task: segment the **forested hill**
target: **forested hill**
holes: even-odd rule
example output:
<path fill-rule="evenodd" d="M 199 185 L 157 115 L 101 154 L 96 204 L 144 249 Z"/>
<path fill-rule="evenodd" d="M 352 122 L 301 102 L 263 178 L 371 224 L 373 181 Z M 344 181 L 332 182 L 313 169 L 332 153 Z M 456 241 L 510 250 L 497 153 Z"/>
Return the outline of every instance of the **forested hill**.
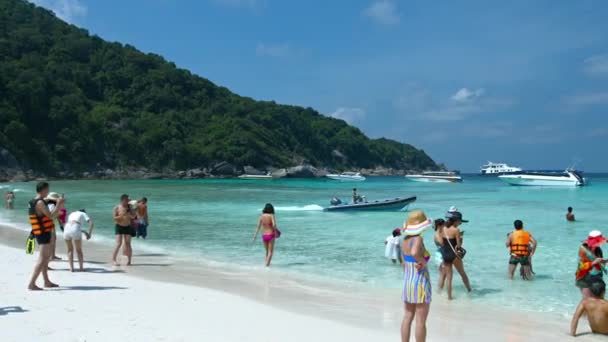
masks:
<path fill-rule="evenodd" d="M 109 42 L 56 18 L 53 13 L 22 0 L 0 0 L 0 150 L 22 166 L 53 175 L 65 170 L 82 171 L 106 168 L 144 167 L 155 170 L 179 170 L 207 166 L 224 161 L 240 167 L 247 165 L 261 168 L 290 166 L 304 163 L 337 169 L 387 167 L 398 169 L 428 169 L 438 167 L 422 150 L 387 139 L 369 139 L 358 129 L 342 121 L 324 116 L 312 109 L 255 100 L 237 95 L 154 54 L 144 54 L 132 46 Z"/>

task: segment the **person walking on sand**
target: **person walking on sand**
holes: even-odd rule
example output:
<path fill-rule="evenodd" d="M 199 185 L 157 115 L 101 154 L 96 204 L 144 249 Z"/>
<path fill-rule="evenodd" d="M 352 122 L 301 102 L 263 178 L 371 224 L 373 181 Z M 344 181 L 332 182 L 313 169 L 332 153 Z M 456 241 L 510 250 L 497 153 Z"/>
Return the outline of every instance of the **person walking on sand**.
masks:
<path fill-rule="evenodd" d="M 146 197 L 142 197 L 137 203 L 137 230 L 136 237 L 146 239 L 147 235 L 147 228 L 149 224 L 148 214 L 147 199 Z"/>
<path fill-rule="evenodd" d="M 461 212 L 455 211 L 453 212 L 448 212 L 447 219 L 443 232 L 441 253 L 443 260 L 445 281 L 447 284 L 447 292 L 449 301 L 453 299 L 452 292 L 453 269 L 455 268 L 461 277 L 467 291 L 471 292 L 472 290 L 469 279 L 465 271 L 463 261 L 466 251 L 462 246 L 462 234 L 458 226 L 469 221 L 463 220 Z M 441 292 L 443 288 L 443 282 L 440 282 L 439 287 L 440 285 L 439 291 Z"/>
<path fill-rule="evenodd" d="M 572 222 L 576 221 L 575 220 L 575 215 L 573 213 L 573 209 L 572 207 L 568 207 L 566 217 L 567 221 Z"/>
<path fill-rule="evenodd" d="M 410 213 L 404 225 L 403 232 L 405 236 L 402 244 L 402 248 L 404 269 L 404 287 L 402 296 L 405 312 L 401 327 L 401 342 L 410 342 L 411 326 L 416 319 L 415 338 L 417 342 L 425 342 L 427 333 L 426 323 L 430 308 L 432 293 L 431 281 L 428 269 L 428 262 L 430 259 L 430 253 L 426 250 L 422 236 L 422 233 L 432 226 L 433 223 L 431 219 L 427 218 L 424 212 L 419 210 L 415 210 Z"/>
<path fill-rule="evenodd" d="M 266 268 L 270 266 L 272 259 L 274 250 L 275 240 L 280 237 L 280 232 L 277 226 L 275 215 L 274 207 L 271 203 L 267 203 L 264 208 L 262 214 L 259 219 L 257 227 L 253 237 L 253 241 L 255 241 L 259 232 L 263 227 L 262 238 L 266 252 L 265 258 L 265 262 Z"/>
<path fill-rule="evenodd" d="M 600 246 L 608 241 L 602 234 L 600 231 L 595 230 L 590 232 L 586 240 L 585 239 L 579 249 L 579 261 L 576 273 L 576 285 L 580 290 L 583 298 L 591 297 L 590 287 L 593 283 L 603 279 L 603 274 L 607 272 L 606 264 L 608 260 L 603 258 L 603 253 Z"/>
<path fill-rule="evenodd" d="M 525 280 L 531 280 L 532 278 L 531 260 L 537 246 L 537 241 L 532 236 L 530 232 L 524 230 L 524 226 L 522 220 L 514 220 L 514 226 L 515 230 L 507 236 L 506 247 L 509 248 L 510 254 L 508 273 L 508 277 L 512 280 L 518 264 L 520 264 L 522 278 Z"/>
<path fill-rule="evenodd" d="M 12 210 L 14 207 L 15 196 L 13 191 L 10 191 L 6 194 L 5 199 L 5 205 L 6 209 Z"/>
<path fill-rule="evenodd" d="M 577 308 L 571 322 L 570 334 L 576 337 L 576 332 L 580 318 L 586 314 L 592 334 L 593 333 L 608 335 L 608 302 L 604 299 L 606 288 L 605 282 L 602 280 L 598 280 L 591 284 L 590 291 L 592 295 L 588 298 L 583 298 Z"/>
<path fill-rule="evenodd" d="M 120 198 L 120 203 L 114 207 L 113 216 L 115 224 L 116 245 L 112 255 L 112 261 L 115 266 L 118 266 L 117 257 L 119 251 L 124 242 L 124 252 L 128 259 L 127 265 L 131 265 L 132 259 L 132 249 L 131 244 L 132 232 L 131 221 L 135 218 L 135 214 L 131 209 L 129 205 L 129 197 L 127 194 L 123 194 Z"/>
<path fill-rule="evenodd" d="M 396 264 L 398 260 L 401 264 L 402 262 L 400 247 L 400 243 L 401 229 L 397 228 L 393 230 L 392 234 L 387 237 L 384 242 L 385 246 L 385 257 L 392 260 L 392 264 Z"/>
<path fill-rule="evenodd" d="M 83 263 L 84 261 L 82 247 L 82 234 L 85 234 L 87 240 L 90 240 L 94 227 L 93 221 L 90 218 L 86 213 L 85 209 L 81 209 L 71 213 L 68 217 L 64 232 L 64 237 L 67 247 L 69 263 L 69 268 L 71 272 L 74 272 L 74 247 L 75 247 L 78 259 L 80 272 L 84 272 Z M 89 225 L 89 231 L 87 232 L 81 228 L 88 223 Z"/>
<path fill-rule="evenodd" d="M 37 291 L 42 289 L 35 284 L 41 272 L 44 280 L 44 287 L 49 288 L 58 287 L 58 285 L 52 282 L 48 276 L 48 264 L 52 256 L 51 243 L 52 235 L 55 229 L 53 220 L 59 215 L 59 209 L 63 207 L 64 199 L 59 197 L 57 204 L 52 211 L 49 211 L 47 204 L 44 200 L 49 193 L 49 184 L 46 182 L 39 182 L 36 187 L 37 195 L 29 203 L 28 211 L 30 224 L 32 228 L 32 233 L 35 237 L 37 242 L 40 247 L 40 253 L 28 286 L 29 290 Z"/>

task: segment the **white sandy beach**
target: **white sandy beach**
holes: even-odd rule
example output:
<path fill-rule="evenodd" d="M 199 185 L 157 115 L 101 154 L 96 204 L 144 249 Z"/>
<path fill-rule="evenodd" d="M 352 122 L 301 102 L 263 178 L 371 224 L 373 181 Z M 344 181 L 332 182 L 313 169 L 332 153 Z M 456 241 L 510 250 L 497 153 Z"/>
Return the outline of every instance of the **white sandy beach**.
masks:
<path fill-rule="evenodd" d="M 399 325 L 401 317 L 401 303 L 396 292 L 379 298 L 370 293 L 366 298 L 344 297 L 322 289 L 305 290 L 299 286 L 292 286 L 287 292 L 279 287 L 289 287 L 290 281 L 275 280 L 275 287 L 266 287 L 261 294 L 255 282 L 237 282 L 236 278 L 244 278 L 241 274 L 219 278 L 211 271 L 204 277 L 179 278 L 172 264 L 160 264 L 156 261 L 142 261 L 143 255 L 133 261 L 140 266 L 114 268 L 99 260 L 99 250 L 108 247 L 87 243 L 85 250 L 93 262 L 85 265 L 89 272 L 69 273 L 66 262 L 54 262 L 50 278 L 62 288 L 35 292 L 26 291 L 26 285 L 35 260 L 34 256 L 26 255 L 23 249 L 0 245 L 0 263 L 3 273 L 0 283 L 2 290 L 2 302 L 0 306 L 0 329 L 3 341 L 101 341 L 116 340 L 141 341 L 399 341 Z M 432 307 L 429 322 L 429 341 L 503 341 L 574 340 L 567 335 L 568 322 L 549 316 L 530 314 L 515 314 L 495 308 L 468 307 L 448 304 L 439 299 Z M 15 229 L 0 227 L 2 242 L 16 246 Z M 605 341 L 606 337 L 583 335 L 575 341 Z M 580 322 L 581 332 L 588 332 L 586 322 Z M 62 252 L 64 248 L 60 243 L 58 251 Z M 177 269 L 183 274 L 188 269 Z"/>

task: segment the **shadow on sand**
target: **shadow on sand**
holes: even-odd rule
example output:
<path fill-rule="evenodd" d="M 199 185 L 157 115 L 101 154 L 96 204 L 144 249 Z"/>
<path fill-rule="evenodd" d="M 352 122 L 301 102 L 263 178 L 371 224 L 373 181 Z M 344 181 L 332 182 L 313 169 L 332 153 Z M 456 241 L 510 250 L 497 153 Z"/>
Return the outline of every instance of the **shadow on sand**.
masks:
<path fill-rule="evenodd" d="M 496 294 L 502 292 L 504 291 L 500 289 L 494 289 L 486 288 L 478 289 L 474 288 L 471 294 L 472 296 L 476 297 L 480 297 Z"/>
<path fill-rule="evenodd" d="M 8 307 L 0 307 L 0 316 L 4 316 L 13 313 L 23 313 L 28 312 L 28 310 L 24 310 L 22 307 L 18 306 L 10 306 Z"/>
<path fill-rule="evenodd" d="M 132 264 L 129 266 L 136 267 L 152 266 L 161 267 L 165 267 L 172 266 L 172 264 L 166 263 L 165 264 L 159 263 L 144 263 L 140 264 Z"/>
<path fill-rule="evenodd" d="M 95 267 L 90 267 L 88 268 L 84 268 L 83 272 L 76 270 L 75 273 L 89 273 L 104 274 L 125 273 L 125 271 L 123 270 L 111 270 L 103 268 Z M 55 272 L 70 272 L 69 269 L 54 269 Z"/>
<path fill-rule="evenodd" d="M 61 287 L 55 290 L 58 291 L 65 291 L 69 290 L 78 291 L 94 291 L 115 290 L 123 290 L 128 289 L 127 287 L 105 286 L 64 286 L 66 287 Z"/>

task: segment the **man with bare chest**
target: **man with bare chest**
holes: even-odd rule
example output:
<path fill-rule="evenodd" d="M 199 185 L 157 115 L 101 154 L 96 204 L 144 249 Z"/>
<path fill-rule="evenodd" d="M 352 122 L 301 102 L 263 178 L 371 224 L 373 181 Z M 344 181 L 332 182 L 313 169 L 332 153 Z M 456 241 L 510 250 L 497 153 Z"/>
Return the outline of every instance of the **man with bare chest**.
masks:
<path fill-rule="evenodd" d="M 124 242 L 124 250 L 128 260 L 127 265 L 131 265 L 132 257 L 131 241 L 133 229 L 131 226 L 131 222 L 136 216 L 129 206 L 129 197 L 127 194 L 123 194 L 120 198 L 120 203 L 113 209 L 113 217 L 115 224 L 116 245 L 112 257 L 112 261 L 114 265 L 118 265 L 117 258 L 118 253 Z"/>

